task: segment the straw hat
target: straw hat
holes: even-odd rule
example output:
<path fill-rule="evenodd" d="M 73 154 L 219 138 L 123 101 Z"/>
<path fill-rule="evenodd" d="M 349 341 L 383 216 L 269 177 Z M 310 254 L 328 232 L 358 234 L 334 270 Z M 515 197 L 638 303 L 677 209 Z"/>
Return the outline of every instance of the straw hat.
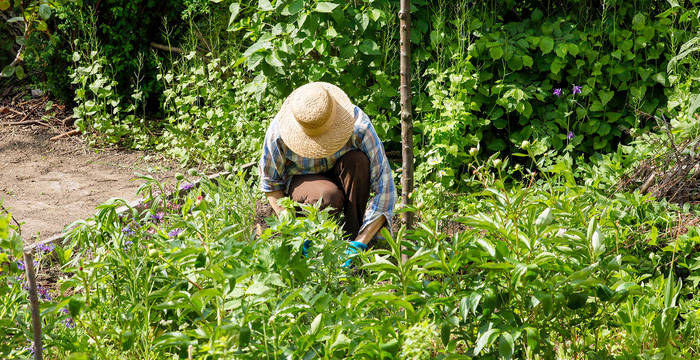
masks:
<path fill-rule="evenodd" d="M 284 102 L 278 114 L 280 136 L 285 144 L 295 153 L 306 158 L 326 158 L 339 150 L 349 141 L 354 129 L 354 106 L 345 92 L 336 86 L 325 82 L 314 82 L 302 86 L 293 91 Z"/>

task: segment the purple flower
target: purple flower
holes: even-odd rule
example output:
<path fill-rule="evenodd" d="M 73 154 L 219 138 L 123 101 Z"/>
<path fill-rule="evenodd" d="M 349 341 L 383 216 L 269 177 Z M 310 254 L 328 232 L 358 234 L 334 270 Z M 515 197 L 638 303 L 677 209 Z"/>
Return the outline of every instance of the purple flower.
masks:
<path fill-rule="evenodd" d="M 66 328 L 74 328 L 75 326 L 75 324 L 72 318 L 69 317 L 65 319 L 62 322 Z"/>
<path fill-rule="evenodd" d="M 131 229 L 129 225 L 128 224 L 127 226 L 122 229 L 122 232 L 128 235 L 133 235 L 137 233 L 132 229 Z"/>
<path fill-rule="evenodd" d="M 573 90 L 572 92 L 574 95 L 579 94 L 581 93 L 582 87 L 580 86 L 575 85 L 573 86 Z"/>
<path fill-rule="evenodd" d="M 195 186 L 191 183 L 187 182 L 188 183 L 183 183 L 180 188 L 182 190 L 189 190 L 193 188 Z"/>
<path fill-rule="evenodd" d="M 52 297 L 48 289 L 40 285 L 37 285 L 37 290 L 41 297 L 42 298 L 50 301 L 51 299 L 52 301 Z"/>
<path fill-rule="evenodd" d="M 174 229 L 168 232 L 168 234 L 170 238 L 174 238 L 178 236 L 183 230 L 179 228 L 175 229 Z"/>
<path fill-rule="evenodd" d="M 567 135 L 567 139 L 570 140 L 572 140 L 575 136 L 573 132 L 571 131 L 569 131 Z"/>
<path fill-rule="evenodd" d="M 22 271 L 25 271 L 25 267 L 23 261 L 18 261 L 17 264 L 18 269 Z"/>
<path fill-rule="evenodd" d="M 68 309 L 68 308 L 65 307 L 59 310 L 59 312 L 60 312 L 67 315 L 68 314 L 70 313 Z"/>
<path fill-rule="evenodd" d="M 45 253 L 51 253 L 55 249 L 55 245 L 53 244 L 42 244 L 38 246 L 38 248 L 39 250 Z"/>
<path fill-rule="evenodd" d="M 562 89 L 560 88 L 555 88 L 553 92 L 553 95 L 557 95 L 555 96 L 560 97 L 562 96 Z"/>
<path fill-rule="evenodd" d="M 153 220 L 159 221 L 163 219 L 164 215 L 164 212 L 162 211 L 156 213 L 151 216 Z"/>

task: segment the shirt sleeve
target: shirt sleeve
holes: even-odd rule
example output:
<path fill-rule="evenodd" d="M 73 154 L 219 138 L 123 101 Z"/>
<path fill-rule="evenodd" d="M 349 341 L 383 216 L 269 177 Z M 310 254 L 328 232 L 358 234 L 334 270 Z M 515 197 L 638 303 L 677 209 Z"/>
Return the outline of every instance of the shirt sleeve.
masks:
<path fill-rule="evenodd" d="M 360 111 L 358 115 L 366 128 L 359 147 L 368 157 L 370 161 L 370 171 L 371 187 L 374 193 L 374 197 L 370 201 L 364 217 L 360 232 L 368 225 L 383 215 L 386 219 L 386 224 L 391 232 L 393 213 L 397 197 L 396 190 L 390 165 L 382 143 L 368 117 L 364 112 Z"/>
<path fill-rule="evenodd" d="M 276 130 L 276 120 L 273 121 L 268 128 L 266 133 L 259 165 L 260 187 L 263 192 L 284 191 L 286 184 L 286 179 L 284 174 L 285 158 L 277 140 L 278 138 Z"/>

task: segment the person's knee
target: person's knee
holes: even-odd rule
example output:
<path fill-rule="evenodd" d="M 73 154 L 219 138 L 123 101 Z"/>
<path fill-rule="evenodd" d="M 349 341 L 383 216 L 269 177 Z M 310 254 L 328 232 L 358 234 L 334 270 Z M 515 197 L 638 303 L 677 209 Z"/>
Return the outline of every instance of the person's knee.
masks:
<path fill-rule="evenodd" d="M 329 207 L 338 210 L 342 210 L 344 206 L 344 196 L 341 190 L 337 187 L 329 187 L 323 189 L 318 193 L 318 197 L 310 199 L 306 202 L 313 204 L 315 204 L 320 201 L 320 205 L 322 209 Z"/>

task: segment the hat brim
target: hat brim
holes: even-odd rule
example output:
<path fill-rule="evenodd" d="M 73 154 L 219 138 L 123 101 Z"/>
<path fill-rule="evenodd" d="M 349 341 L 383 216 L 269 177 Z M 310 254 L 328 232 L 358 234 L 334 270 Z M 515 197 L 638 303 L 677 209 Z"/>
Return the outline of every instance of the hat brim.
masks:
<path fill-rule="evenodd" d="M 349 140 L 354 130 L 354 106 L 346 93 L 336 86 L 325 82 L 316 82 L 324 87 L 335 102 L 335 110 L 332 118 L 330 119 L 331 123 L 326 132 L 313 136 L 308 135 L 294 117 L 291 106 L 291 100 L 297 90 L 293 91 L 285 100 L 279 112 L 278 117 L 281 138 L 290 150 L 303 157 L 310 158 L 326 158 L 340 150 Z"/>

